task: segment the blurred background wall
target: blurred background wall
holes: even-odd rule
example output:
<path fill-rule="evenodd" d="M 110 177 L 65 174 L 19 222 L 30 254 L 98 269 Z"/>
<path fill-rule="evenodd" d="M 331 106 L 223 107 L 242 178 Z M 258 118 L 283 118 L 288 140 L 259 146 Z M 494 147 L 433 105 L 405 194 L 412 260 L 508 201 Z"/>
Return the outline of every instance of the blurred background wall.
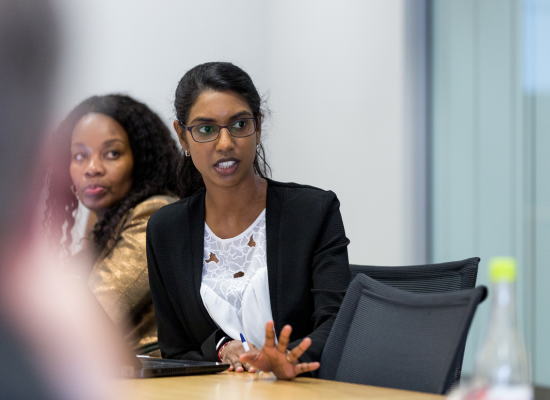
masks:
<path fill-rule="evenodd" d="M 58 112 L 60 119 L 78 102 L 91 95 L 123 91 L 145 102 L 161 115 L 170 127 L 173 120 L 173 95 L 179 80 L 187 70 L 200 63 L 211 61 L 231 61 L 249 73 L 273 112 L 265 127 L 268 157 L 275 180 L 297 182 L 332 190 L 338 195 L 347 235 L 351 240 L 350 262 L 391 265 L 426 261 L 425 234 L 425 157 L 417 157 L 416 152 L 424 149 L 425 79 L 425 24 L 413 16 L 424 15 L 425 0 L 372 0 L 316 1 L 268 0 L 198 1 L 176 0 L 98 0 L 90 1 L 56 0 L 62 19 L 66 49 Z M 419 94 L 419 101 L 406 101 L 408 96 Z"/>

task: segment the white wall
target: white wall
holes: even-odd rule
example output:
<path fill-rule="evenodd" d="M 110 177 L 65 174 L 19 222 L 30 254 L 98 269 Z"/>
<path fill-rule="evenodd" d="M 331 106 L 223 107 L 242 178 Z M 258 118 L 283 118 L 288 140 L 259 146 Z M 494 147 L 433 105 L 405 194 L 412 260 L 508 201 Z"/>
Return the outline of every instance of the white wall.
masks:
<path fill-rule="evenodd" d="M 422 233 L 424 216 L 418 216 L 418 192 L 425 189 L 411 182 L 419 165 L 415 151 L 411 146 L 418 132 L 407 122 L 422 104 L 411 100 L 405 79 L 413 79 L 407 72 L 407 41 L 405 0 L 342 0 L 338 1 L 246 0 L 221 1 L 141 0 L 96 0 L 92 1 L 58 0 L 63 20 L 67 49 L 57 112 L 61 117 L 86 96 L 113 92 L 125 92 L 147 103 L 170 123 L 173 117 L 172 100 L 177 83 L 185 71 L 197 64 L 208 61 L 231 61 L 245 69 L 251 76 L 261 93 L 269 93 L 269 106 L 274 112 L 267 126 L 266 144 L 274 179 L 308 184 L 335 191 L 339 197 L 347 234 L 351 241 L 349 250 L 351 263 L 394 265 L 424 261 L 424 240 L 418 240 L 418 227 Z"/>

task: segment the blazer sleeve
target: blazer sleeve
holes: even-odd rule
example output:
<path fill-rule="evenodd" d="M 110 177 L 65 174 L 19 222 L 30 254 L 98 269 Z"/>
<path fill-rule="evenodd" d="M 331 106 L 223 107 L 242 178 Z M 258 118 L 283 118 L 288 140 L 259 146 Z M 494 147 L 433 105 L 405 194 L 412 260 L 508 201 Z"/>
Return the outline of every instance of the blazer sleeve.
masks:
<path fill-rule="evenodd" d="M 145 251 L 146 227 L 151 214 L 170 201 L 163 199 L 154 199 L 144 202 L 135 207 L 123 224 L 114 244 L 109 243 L 109 248 L 99 257 L 88 278 L 88 285 L 114 323 L 122 327 L 127 333 L 127 338 L 132 348 L 137 349 L 141 346 L 157 342 L 155 322 L 152 309 L 146 258 Z"/>
<path fill-rule="evenodd" d="M 151 239 L 150 224 L 147 228 L 146 248 L 149 273 L 149 280 L 155 312 L 155 316 L 157 324 L 159 345 L 162 358 L 179 359 L 201 361 L 219 361 L 216 348 L 217 342 L 227 335 L 220 329 L 215 330 L 201 343 L 197 343 L 192 332 L 192 328 L 187 321 L 182 321 L 178 315 L 182 315 L 185 320 L 185 314 L 180 310 L 175 310 L 181 306 L 178 301 L 172 297 L 167 290 L 159 269 L 154 247 Z"/>
<path fill-rule="evenodd" d="M 332 191 L 326 200 L 327 206 L 313 253 L 311 269 L 311 291 L 313 296 L 314 312 L 312 317 L 314 326 L 313 332 L 309 336 L 312 341 L 310 348 L 299 358 L 303 362 L 319 361 L 324 347 L 348 287 L 351 275 L 350 274 L 347 247 L 350 240 L 346 237 L 340 210 L 340 204 L 336 196 Z M 292 349 L 300 344 L 301 338 L 290 343 L 288 348 Z"/>
<path fill-rule="evenodd" d="M 145 255 L 145 233 L 147 221 L 151 213 L 149 209 L 147 213 L 140 213 L 129 220 L 123 226 L 119 237 L 116 243 L 105 256 L 97 261 L 88 279 L 88 285 L 113 321 L 117 324 L 123 324 L 134 318 L 148 301 L 150 302 L 146 260 Z"/>

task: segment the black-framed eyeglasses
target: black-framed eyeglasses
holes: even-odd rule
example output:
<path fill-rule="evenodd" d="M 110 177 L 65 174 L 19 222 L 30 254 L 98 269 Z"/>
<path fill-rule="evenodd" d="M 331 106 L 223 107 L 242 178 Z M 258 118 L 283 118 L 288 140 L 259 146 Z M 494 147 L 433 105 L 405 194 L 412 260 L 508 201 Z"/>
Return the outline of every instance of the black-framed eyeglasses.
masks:
<path fill-rule="evenodd" d="M 225 126 L 215 125 L 217 124 L 206 123 L 187 127 L 183 123 L 179 123 L 190 132 L 194 141 L 202 143 L 209 142 L 216 140 L 219 136 L 222 128 L 227 128 L 230 134 L 234 137 L 241 138 L 253 135 L 256 131 L 257 127 L 257 123 L 256 118 L 252 117 L 253 118 L 243 118 L 236 120 Z"/>

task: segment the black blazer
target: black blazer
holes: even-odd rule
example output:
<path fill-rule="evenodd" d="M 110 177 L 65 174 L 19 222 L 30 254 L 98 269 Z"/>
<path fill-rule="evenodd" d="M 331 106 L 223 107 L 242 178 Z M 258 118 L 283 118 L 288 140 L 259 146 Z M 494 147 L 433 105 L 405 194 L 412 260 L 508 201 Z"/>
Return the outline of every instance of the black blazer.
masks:
<path fill-rule="evenodd" d="M 304 362 L 319 361 L 326 341 L 350 280 L 347 246 L 349 242 L 345 235 L 337 197 L 333 192 L 291 183 L 280 183 L 268 179 L 266 214 L 266 233 L 268 280 L 272 313 L 277 337 L 284 325 L 290 324 L 293 329 L 288 348 L 293 349 L 306 335 L 312 339 L 312 345 L 300 359 Z M 203 188 L 192 196 L 163 207 L 151 216 L 147 229 L 147 255 L 150 284 L 158 329 L 159 346 L 163 357 L 193 360 L 218 361 L 216 343 L 226 335 L 210 317 L 201 299 L 200 290 L 203 265 L 205 206 L 205 192 Z"/>

